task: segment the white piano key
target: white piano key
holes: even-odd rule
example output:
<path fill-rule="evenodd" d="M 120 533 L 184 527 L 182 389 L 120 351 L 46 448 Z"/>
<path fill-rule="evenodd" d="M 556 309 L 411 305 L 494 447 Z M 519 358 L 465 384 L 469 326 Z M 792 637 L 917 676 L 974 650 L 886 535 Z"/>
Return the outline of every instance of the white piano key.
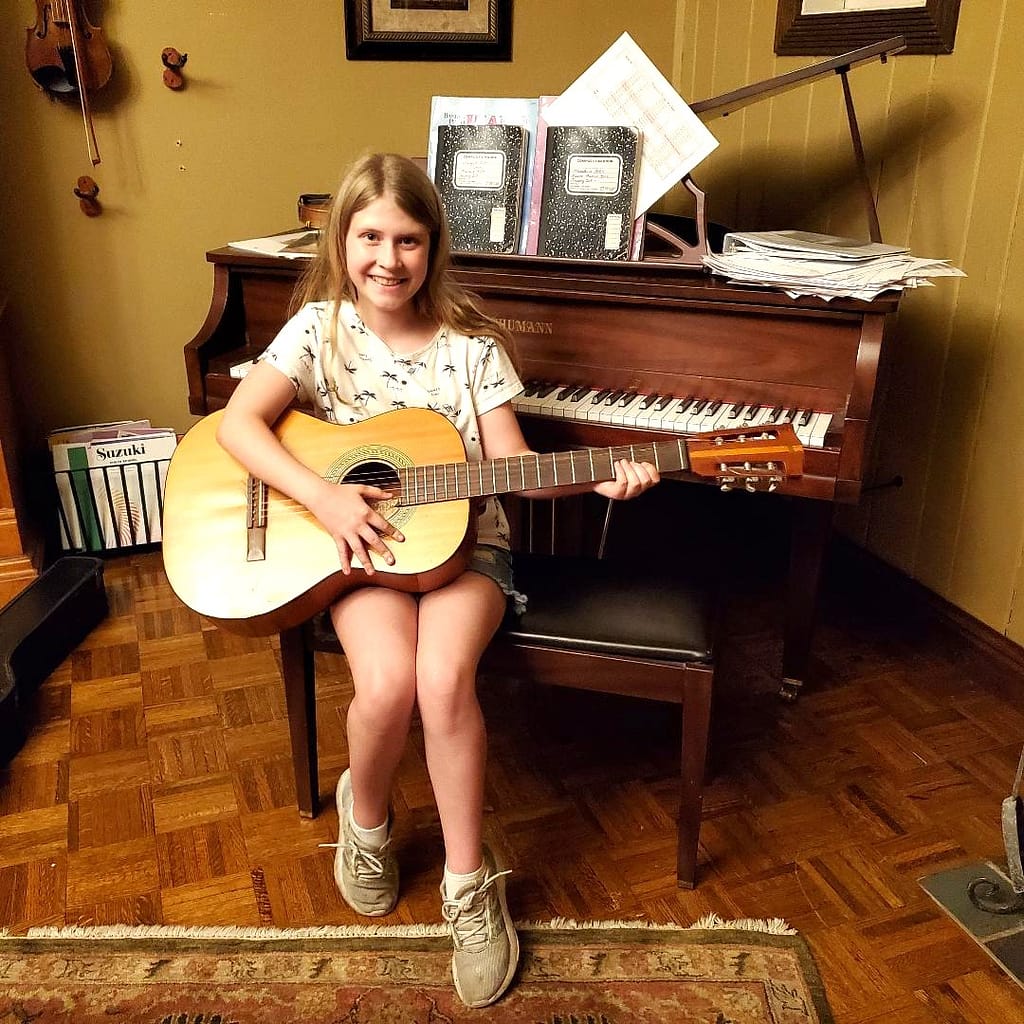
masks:
<path fill-rule="evenodd" d="M 621 420 L 621 426 L 636 427 L 638 418 L 642 415 L 646 414 L 649 395 L 642 393 L 637 395 L 636 399 L 626 408 L 622 411 Z"/>
<path fill-rule="evenodd" d="M 812 427 L 810 446 L 820 448 L 824 446 L 824 441 L 830 424 L 832 420 L 832 415 L 827 413 L 822 412 L 817 414 L 816 418 Z"/>
<path fill-rule="evenodd" d="M 660 396 L 656 394 L 648 394 L 645 397 L 635 418 L 634 425 L 641 428 L 647 428 L 652 417 L 656 414 L 655 410 L 655 406 Z"/>

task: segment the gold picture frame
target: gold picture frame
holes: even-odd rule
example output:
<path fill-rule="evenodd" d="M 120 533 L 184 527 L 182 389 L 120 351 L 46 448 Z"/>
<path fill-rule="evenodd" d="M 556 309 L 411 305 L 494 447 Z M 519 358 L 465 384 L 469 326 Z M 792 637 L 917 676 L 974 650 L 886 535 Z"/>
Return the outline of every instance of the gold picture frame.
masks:
<path fill-rule="evenodd" d="M 928 0 L 921 6 L 882 10 L 843 11 L 836 13 L 806 14 L 804 0 L 778 0 L 775 42 L 775 53 L 781 55 L 826 55 L 839 54 L 901 34 L 906 42 L 906 54 L 947 54 L 953 51 L 961 0 Z"/>
<path fill-rule="evenodd" d="M 346 55 L 349 60 L 457 61 L 509 61 L 512 54 L 512 0 L 344 0 Z"/>

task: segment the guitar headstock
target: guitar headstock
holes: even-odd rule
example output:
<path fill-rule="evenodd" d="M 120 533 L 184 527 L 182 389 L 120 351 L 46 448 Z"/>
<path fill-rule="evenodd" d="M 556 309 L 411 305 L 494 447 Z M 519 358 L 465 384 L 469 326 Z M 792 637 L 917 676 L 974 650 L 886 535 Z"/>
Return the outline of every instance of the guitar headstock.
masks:
<path fill-rule="evenodd" d="M 698 435 L 687 442 L 690 470 L 699 475 L 716 478 L 724 491 L 740 485 L 750 491 L 775 490 L 786 478 L 803 475 L 803 448 L 791 424 L 765 424 L 755 428 L 732 428 L 714 431 Z"/>

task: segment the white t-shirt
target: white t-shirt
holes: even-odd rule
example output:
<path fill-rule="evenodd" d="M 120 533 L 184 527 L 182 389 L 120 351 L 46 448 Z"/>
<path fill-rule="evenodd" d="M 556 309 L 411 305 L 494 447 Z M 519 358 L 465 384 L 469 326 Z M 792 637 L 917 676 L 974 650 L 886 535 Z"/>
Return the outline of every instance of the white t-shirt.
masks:
<path fill-rule="evenodd" d="M 327 340 L 332 302 L 314 302 L 307 304 L 287 322 L 260 358 L 287 376 L 295 386 L 299 402 L 311 406 L 319 418 L 342 425 L 365 420 L 377 414 L 403 408 L 428 408 L 446 415 L 463 438 L 469 462 L 483 460 L 478 418 L 521 392 L 523 386 L 502 344 L 489 337 L 468 337 L 443 327 L 421 350 L 410 355 L 397 355 L 366 326 L 350 301 L 340 305 L 335 342 Z M 509 547 L 508 523 L 498 500 L 489 497 L 478 520 L 478 543 Z"/>

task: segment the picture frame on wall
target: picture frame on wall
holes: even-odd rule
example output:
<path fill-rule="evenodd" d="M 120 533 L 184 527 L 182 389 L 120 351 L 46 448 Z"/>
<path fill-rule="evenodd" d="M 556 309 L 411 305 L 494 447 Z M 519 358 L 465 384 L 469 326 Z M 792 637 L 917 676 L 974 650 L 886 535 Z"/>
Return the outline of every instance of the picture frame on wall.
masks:
<path fill-rule="evenodd" d="M 512 0 L 344 0 L 346 55 L 349 60 L 457 61 L 509 61 L 512 55 Z"/>
<path fill-rule="evenodd" d="M 907 54 L 948 54 L 953 52 L 961 0 L 778 0 L 774 53 L 781 55 L 826 55 L 839 54 L 898 35 L 905 38 Z"/>

